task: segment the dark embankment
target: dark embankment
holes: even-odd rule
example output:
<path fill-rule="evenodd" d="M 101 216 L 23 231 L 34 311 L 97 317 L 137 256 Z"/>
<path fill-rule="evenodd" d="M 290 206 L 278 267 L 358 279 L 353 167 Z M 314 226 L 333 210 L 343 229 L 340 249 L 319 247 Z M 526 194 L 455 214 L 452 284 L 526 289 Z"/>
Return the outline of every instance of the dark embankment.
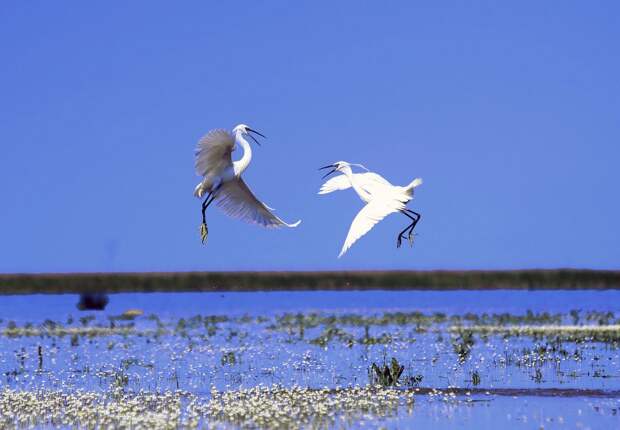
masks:
<path fill-rule="evenodd" d="M 185 292 L 208 291 L 259 291 L 296 290 L 447 290 L 532 289 L 620 289 L 620 271 L 568 270 L 519 270 L 515 271 L 366 271 L 344 272 L 200 272 L 154 273 L 30 274 L 10 274 L 0 275 L 0 294 L 114 292 Z"/>

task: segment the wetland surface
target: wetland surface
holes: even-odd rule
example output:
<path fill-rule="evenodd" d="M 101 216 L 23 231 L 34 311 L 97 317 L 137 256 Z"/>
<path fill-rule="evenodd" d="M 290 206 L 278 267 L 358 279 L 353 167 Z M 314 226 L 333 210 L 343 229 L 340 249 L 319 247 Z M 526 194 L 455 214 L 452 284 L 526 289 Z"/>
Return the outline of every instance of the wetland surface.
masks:
<path fill-rule="evenodd" d="M 195 428 L 277 427 L 340 428 L 374 427 L 397 428 L 420 427 L 453 428 L 620 428 L 620 291 L 530 291 L 497 290 L 491 291 L 345 291 L 112 294 L 105 312 L 77 311 L 78 295 L 36 295 L 0 297 L 0 424 L 4 427 L 58 427 Z"/>

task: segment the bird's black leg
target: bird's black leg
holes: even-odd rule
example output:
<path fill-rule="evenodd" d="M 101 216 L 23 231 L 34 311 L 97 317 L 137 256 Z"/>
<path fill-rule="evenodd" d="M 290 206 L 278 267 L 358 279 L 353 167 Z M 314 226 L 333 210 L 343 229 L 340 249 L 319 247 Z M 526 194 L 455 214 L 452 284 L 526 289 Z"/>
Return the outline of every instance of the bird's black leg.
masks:
<path fill-rule="evenodd" d="M 201 240 L 204 245 L 208 234 L 208 228 L 206 223 L 206 219 L 205 212 L 208 206 L 214 201 L 215 197 L 215 192 L 213 191 L 208 194 L 206 198 L 202 204 L 202 223 L 200 227 Z"/>
<path fill-rule="evenodd" d="M 408 239 L 410 243 L 411 247 L 413 244 L 413 231 L 415 227 L 421 218 L 420 214 L 414 211 L 407 209 L 404 210 L 408 212 L 408 213 L 413 214 L 416 218 L 409 229 L 408 235 Z"/>
<path fill-rule="evenodd" d="M 221 182 L 219 185 L 211 190 L 205 199 L 202 204 L 202 223 L 200 227 L 201 240 L 204 245 L 208 234 L 208 228 L 206 223 L 206 219 L 205 212 L 209 205 L 217 198 L 218 192 L 221 187 Z"/>
<path fill-rule="evenodd" d="M 215 198 L 214 192 L 210 192 L 205 199 L 202 204 L 202 222 L 206 224 L 205 212 L 208 206 L 212 203 Z"/>
<path fill-rule="evenodd" d="M 405 229 L 400 232 L 397 238 L 397 248 L 401 248 L 400 247 L 402 243 L 402 239 L 405 233 L 406 232 L 414 227 L 417 222 L 419 218 L 417 217 L 415 218 L 408 213 L 406 209 L 399 211 L 412 220 L 412 222 Z"/>

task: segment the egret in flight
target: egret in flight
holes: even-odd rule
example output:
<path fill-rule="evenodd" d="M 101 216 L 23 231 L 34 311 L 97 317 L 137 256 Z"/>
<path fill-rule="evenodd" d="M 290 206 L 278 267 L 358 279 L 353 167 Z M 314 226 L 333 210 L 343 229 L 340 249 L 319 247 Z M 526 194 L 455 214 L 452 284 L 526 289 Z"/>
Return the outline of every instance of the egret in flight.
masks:
<path fill-rule="evenodd" d="M 331 165 L 324 166 L 318 170 L 333 169 L 322 177 L 325 178 L 335 172 L 343 173 L 330 179 L 323 184 L 318 194 L 325 194 L 340 190 L 344 190 L 352 187 L 362 201 L 366 204 L 354 218 L 345 241 L 338 258 L 342 256 L 357 240 L 368 232 L 380 221 L 388 215 L 395 212 L 399 212 L 409 218 L 410 223 L 398 234 L 396 247 L 400 247 L 407 231 L 407 239 L 412 247 L 414 238 L 413 230 L 421 218 L 420 214 L 406 208 L 406 204 L 413 198 L 414 189 L 423 183 L 421 178 L 416 178 L 409 184 L 405 186 L 397 186 L 393 185 L 377 173 L 367 171 L 363 173 L 353 173 L 350 166 L 359 166 L 366 170 L 364 166 L 343 161 L 339 161 Z"/>
<path fill-rule="evenodd" d="M 201 240 L 204 244 L 208 234 L 205 212 L 209 205 L 214 201 L 227 215 L 252 223 L 258 224 L 268 228 L 289 227 L 296 227 L 301 221 L 292 224 L 288 224 L 272 213 L 273 209 L 269 207 L 257 199 L 240 176 L 248 167 L 252 158 L 252 151 L 250 145 L 244 137 L 248 136 L 259 145 L 261 145 L 251 133 L 265 137 L 260 133 L 243 124 L 239 124 L 232 130 L 232 134 L 225 130 L 220 129 L 212 130 L 199 140 L 195 153 L 195 172 L 204 179 L 195 187 L 194 195 L 199 198 L 206 196 L 202 204 L 202 223 L 200 227 Z M 243 150 L 242 157 L 237 161 L 232 161 L 231 154 L 238 144 Z"/>

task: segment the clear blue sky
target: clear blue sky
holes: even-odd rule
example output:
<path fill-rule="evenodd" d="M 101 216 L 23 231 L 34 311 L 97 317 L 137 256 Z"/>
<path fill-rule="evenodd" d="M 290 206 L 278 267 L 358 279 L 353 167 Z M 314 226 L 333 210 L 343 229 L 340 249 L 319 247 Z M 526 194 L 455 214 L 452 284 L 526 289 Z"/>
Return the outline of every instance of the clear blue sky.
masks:
<path fill-rule="evenodd" d="M 26 2 L 0 3 L 0 101 L 2 154 L 0 160 L 0 272 L 328 269 L 464 269 L 546 267 L 620 268 L 620 2 L 597 2 L 326 2 L 254 1 L 242 2 Z M 242 121 L 269 136 L 244 175 L 256 194 L 287 220 L 304 219 L 297 230 L 269 231 L 228 218 L 217 209 L 209 213 L 210 238 L 206 247 L 199 241 L 200 202 L 194 198 L 193 150 L 199 137 L 212 128 L 231 128 Z M 320 175 L 315 168 L 339 160 L 363 163 L 395 183 L 404 185 L 419 175 L 426 181 L 409 207 L 422 213 L 415 248 L 395 249 L 396 232 L 407 224 L 402 215 L 392 215 L 359 241 L 342 260 L 335 259 L 361 201 L 350 191 L 319 197 Z"/>

